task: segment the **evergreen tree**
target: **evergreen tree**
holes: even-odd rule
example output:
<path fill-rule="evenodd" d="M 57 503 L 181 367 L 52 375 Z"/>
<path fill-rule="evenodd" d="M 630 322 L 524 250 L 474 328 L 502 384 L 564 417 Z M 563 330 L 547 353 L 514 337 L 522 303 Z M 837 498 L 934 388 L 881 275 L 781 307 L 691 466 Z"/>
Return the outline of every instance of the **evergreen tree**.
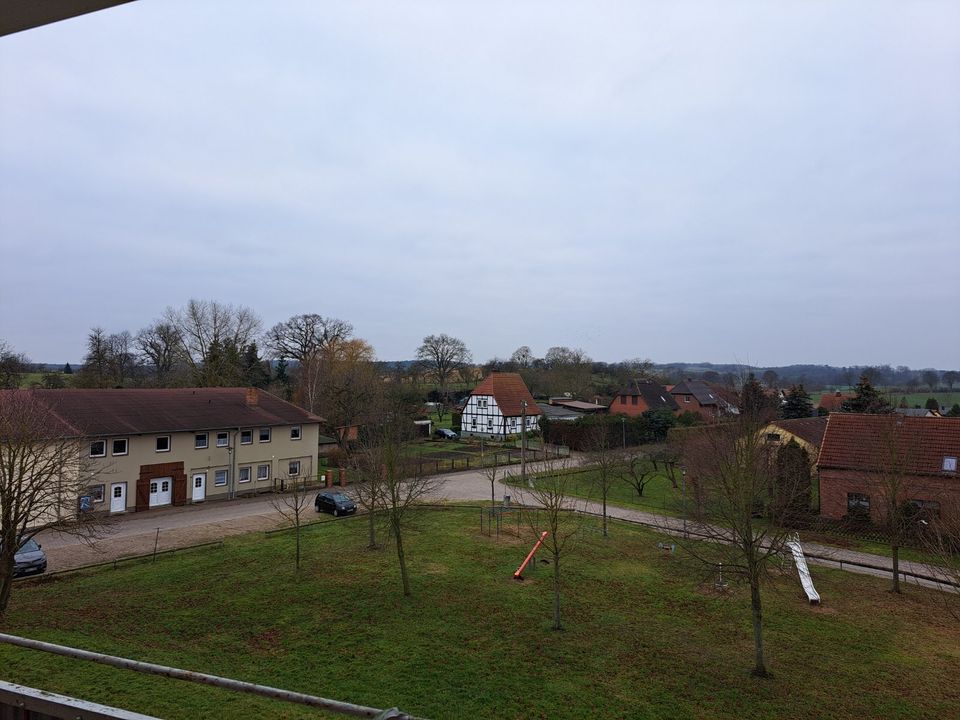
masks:
<path fill-rule="evenodd" d="M 925 404 L 925 408 L 929 410 L 938 411 L 939 409 L 939 403 L 937 399 L 933 397 L 927 399 Z"/>
<path fill-rule="evenodd" d="M 70 363 L 66 363 L 62 371 L 64 375 L 65 374 L 68 375 L 72 375 L 73 371 L 72 367 Z"/>
<path fill-rule="evenodd" d="M 278 361 L 275 369 L 274 382 L 279 386 L 281 397 L 285 400 L 292 401 L 292 390 L 291 383 L 287 368 L 288 364 L 285 358 L 281 357 Z"/>
<path fill-rule="evenodd" d="M 741 414 L 754 418 L 761 419 L 768 415 L 772 415 L 773 405 L 770 399 L 766 396 L 760 383 L 751 372 L 741 388 L 739 409 Z"/>
<path fill-rule="evenodd" d="M 945 416 L 952 417 L 956 417 L 960 418 L 960 404 L 955 403 L 950 410 Z"/>
<path fill-rule="evenodd" d="M 776 486 L 772 495 L 777 506 L 774 516 L 787 519 L 796 519 L 809 513 L 811 500 L 811 464 L 809 453 L 792 438 L 788 443 L 780 447 L 777 453 L 775 475 Z"/>
<path fill-rule="evenodd" d="M 853 413 L 886 414 L 893 412 L 893 408 L 886 398 L 872 385 L 868 376 L 864 373 L 855 387 L 855 396 L 848 400 L 844 401 L 841 407 L 841 412 Z"/>
<path fill-rule="evenodd" d="M 785 403 L 781 406 L 781 417 L 785 419 L 806 418 L 813 416 L 815 413 L 813 404 L 809 395 L 805 390 L 802 384 L 791 386 L 787 394 Z"/>
<path fill-rule="evenodd" d="M 258 349 L 255 342 L 247 345 L 242 355 L 241 364 L 243 384 L 250 387 L 265 388 L 269 385 L 270 379 L 270 374 L 264 361 L 260 358 Z"/>

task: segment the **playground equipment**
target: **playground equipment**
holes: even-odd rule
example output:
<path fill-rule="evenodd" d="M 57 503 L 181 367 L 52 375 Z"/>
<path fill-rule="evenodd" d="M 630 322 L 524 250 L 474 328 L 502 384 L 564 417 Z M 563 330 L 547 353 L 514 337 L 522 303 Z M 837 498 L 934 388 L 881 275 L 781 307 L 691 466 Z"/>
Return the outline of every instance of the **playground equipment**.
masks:
<path fill-rule="evenodd" d="M 813 584 L 806 560 L 800 543 L 798 534 L 794 533 L 786 543 L 787 547 L 791 550 L 798 572 L 801 584 L 806 594 L 811 605 L 820 605 L 820 597 Z"/>
<path fill-rule="evenodd" d="M 523 580 L 522 573 L 537 551 L 549 533 L 547 531 L 543 531 L 540 536 L 539 540 L 537 541 L 528 555 L 521 565 L 513 575 L 514 579 L 519 580 Z"/>

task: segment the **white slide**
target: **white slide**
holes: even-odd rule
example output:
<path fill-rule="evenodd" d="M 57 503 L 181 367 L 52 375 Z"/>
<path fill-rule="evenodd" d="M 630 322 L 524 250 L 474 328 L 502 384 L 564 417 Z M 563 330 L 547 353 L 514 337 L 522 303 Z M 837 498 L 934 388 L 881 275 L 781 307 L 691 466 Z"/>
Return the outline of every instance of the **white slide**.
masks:
<path fill-rule="evenodd" d="M 820 605 L 820 597 L 813 584 L 806 560 L 800 543 L 798 535 L 795 534 L 786 544 L 790 549 L 793 555 L 794 561 L 797 568 L 801 584 L 806 594 L 811 605 Z"/>

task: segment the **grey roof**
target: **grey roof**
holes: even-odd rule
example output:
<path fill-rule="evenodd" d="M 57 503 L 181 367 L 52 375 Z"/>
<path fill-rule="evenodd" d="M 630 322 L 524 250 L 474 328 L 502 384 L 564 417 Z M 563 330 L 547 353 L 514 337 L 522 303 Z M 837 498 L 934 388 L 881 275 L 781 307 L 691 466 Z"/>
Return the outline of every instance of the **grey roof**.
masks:
<path fill-rule="evenodd" d="M 576 412 L 564 407 L 545 403 L 537 403 L 542 415 L 549 420 L 574 421 L 584 416 L 584 413 Z"/>
<path fill-rule="evenodd" d="M 622 390 L 617 394 L 631 396 L 636 395 L 642 397 L 647 405 L 651 410 L 665 409 L 676 411 L 679 407 L 669 391 L 663 386 L 648 379 L 633 380 L 628 387 Z"/>
<path fill-rule="evenodd" d="M 700 405 L 719 405 L 721 399 L 718 394 L 703 381 L 695 380 L 687 380 L 679 383 L 670 390 L 671 394 L 691 394 L 696 398 Z"/>

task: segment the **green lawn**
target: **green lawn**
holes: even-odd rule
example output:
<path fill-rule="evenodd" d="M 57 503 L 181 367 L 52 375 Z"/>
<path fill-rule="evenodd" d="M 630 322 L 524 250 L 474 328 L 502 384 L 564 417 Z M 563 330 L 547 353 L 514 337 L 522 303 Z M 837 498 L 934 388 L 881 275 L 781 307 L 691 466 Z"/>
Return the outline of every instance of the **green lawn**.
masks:
<path fill-rule="evenodd" d="M 772 681 L 749 677 L 752 647 L 746 591 L 717 596 L 699 566 L 656 549 L 656 534 L 614 523 L 610 539 L 585 531 L 574 541 L 565 570 L 565 632 L 550 631 L 549 567 L 543 566 L 520 583 L 510 577 L 530 546 L 529 538 L 482 536 L 473 509 L 423 513 L 406 541 L 415 597 L 402 598 L 392 550 L 365 551 L 363 519 L 319 523 L 305 531 L 305 571 L 296 579 L 292 569 L 292 536 L 255 534 L 226 541 L 224 548 L 160 558 L 157 562 L 85 573 L 45 583 L 18 585 L 2 631 L 383 707 L 394 705 L 431 718 L 903 718 L 956 717 L 960 711 L 960 624 L 944 615 L 941 595 L 909 586 L 902 598 L 889 595 L 882 580 L 813 567 L 824 607 L 809 608 L 793 576 L 784 576 L 765 596 L 766 645 Z M 0 645 L 0 677 L 169 718 L 318 717 L 316 713 L 277 703 Z"/>
<path fill-rule="evenodd" d="M 664 473 L 658 473 L 645 487 L 643 496 L 638 495 L 636 489 L 624 481 L 615 479 L 608 491 L 608 504 L 667 515 L 678 515 L 680 509 L 678 501 L 681 493 L 681 488 L 674 489 L 670 480 Z M 570 469 L 562 471 L 571 474 L 572 483 L 567 488 L 570 495 L 600 502 L 601 498 L 600 491 L 597 486 L 598 474 L 595 469 Z M 519 480 L 515 477 L 503 481 L 519 486 Z M 540 473 L 545 476 L 552 473 Z"/>

